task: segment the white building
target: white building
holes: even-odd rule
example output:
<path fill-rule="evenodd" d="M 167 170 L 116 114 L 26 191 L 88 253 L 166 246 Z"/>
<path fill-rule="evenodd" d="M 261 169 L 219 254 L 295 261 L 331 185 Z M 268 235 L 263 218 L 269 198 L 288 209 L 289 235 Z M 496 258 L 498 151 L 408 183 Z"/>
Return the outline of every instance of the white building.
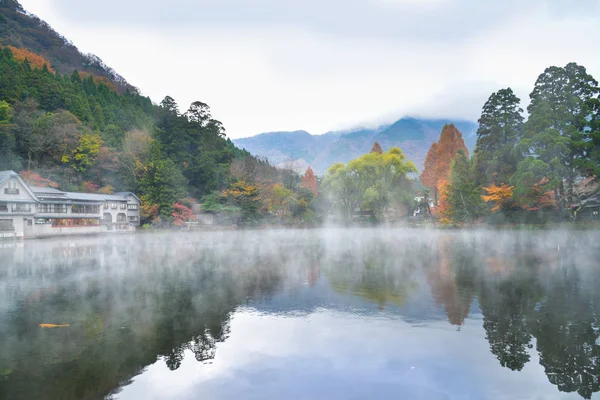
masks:
<path fill-rule="evenodd" d="M 66 192 L 51 188 L 32 187 L 27 185 L 15 171 L 0 171 L 0 237 L 33 237 L 78 234 L 134 231 L 140 222 L 140 199 L 131 192 L 116 193 L 112 195 Z"/>

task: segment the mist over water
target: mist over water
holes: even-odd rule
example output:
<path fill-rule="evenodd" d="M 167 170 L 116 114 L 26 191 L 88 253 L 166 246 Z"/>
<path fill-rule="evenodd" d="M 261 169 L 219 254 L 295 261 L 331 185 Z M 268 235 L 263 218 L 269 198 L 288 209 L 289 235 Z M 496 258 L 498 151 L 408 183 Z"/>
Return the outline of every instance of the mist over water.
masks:
<path fill-rule="evenodd" d="M 600 388 L 600 328 L 598 318 L 600 303 L 600 232 L 588 231 L 449 231 L 382 229 L 261 230 L 195 233 L 143 234 L 107 237 L 54 239 L 18 242 L 0 242 L 0 399 L 181 399 L 280 398 L 303 399 L 328 398 L 493 399 L 564 399 L 591 398 Z M 38 324 L 70 325 L 49 329 Z"/>

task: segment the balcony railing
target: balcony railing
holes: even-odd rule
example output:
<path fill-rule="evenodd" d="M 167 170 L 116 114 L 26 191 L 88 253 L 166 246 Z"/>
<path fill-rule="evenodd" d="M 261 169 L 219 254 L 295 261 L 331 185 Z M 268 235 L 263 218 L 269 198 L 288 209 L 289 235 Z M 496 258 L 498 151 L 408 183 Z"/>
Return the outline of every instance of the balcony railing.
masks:
<path fill-rule="evenodd" d="M 20 193 L 18 188 L 5 188 L 4 191 L 5 194 L 10 195 L 19 195 L 19 193 Z"/>

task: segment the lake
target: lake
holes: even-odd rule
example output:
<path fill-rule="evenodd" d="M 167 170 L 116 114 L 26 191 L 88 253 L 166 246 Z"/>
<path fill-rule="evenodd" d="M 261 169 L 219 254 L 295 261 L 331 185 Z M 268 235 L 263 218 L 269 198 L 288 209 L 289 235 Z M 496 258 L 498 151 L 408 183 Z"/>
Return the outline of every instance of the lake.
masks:
<path fill-rule="evenodd" d="M 440 231 L 421 229 L 364 229 L 271 230 L 128 235 L 0 242 L 0 399 L 378 399 L 592 399 L 600 389 L 600 231 Z M 39 324 L 66 325 L 46 329 Z"/>

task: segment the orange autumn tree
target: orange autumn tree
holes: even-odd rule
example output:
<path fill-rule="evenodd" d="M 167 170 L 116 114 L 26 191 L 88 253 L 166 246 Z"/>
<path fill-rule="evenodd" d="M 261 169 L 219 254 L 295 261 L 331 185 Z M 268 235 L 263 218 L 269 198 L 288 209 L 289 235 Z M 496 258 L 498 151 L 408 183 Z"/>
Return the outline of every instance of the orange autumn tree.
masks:
<path fill-rule="evenodd" d="M 372 153 L 383 154 L 383 150 L 379 142 L 375 142 L 372 147 L 371 152 Z"/>
<path fill-rule="evenodd" d="M 424 186 L 429 188 L 433 191 L 434 197 L 434 202 L 438 204 L 439 185 L 450 180 L 451 164 L 460 149 L 463 151 L 467 159 L 469 158 L 469 153 L 463 140 L 461 132 L 456 128 L 454 124 L 446 124 L 443 128 L 438 142 L 432 144 L 426 158 L 423 171 L 419 177 Z"/>
<path fill-rule="evenodd" d="M 318 195 L 318 186 L 316 178 L 313 171 L 311 167 L 309 166 L 306 171 L 302 178 L 302 180 L 301 187 L 305 188 L 311 191 L 314 195 L 316 198 Z"/>
<path fill-rule="evenodd" d="M 44 178 L 36 172 L 32 170 L 26 170 L 18 172 L 21 177 L 28 185 L 36 187 L 45 187 L 58 188 L 58 184 L 50 179 Z"/>
<path fill-rule="evenodd" d="M 445 223 L 449 223 L 450 221 L 449 215 L 450 207 L 448 200 L 447 192 L 450 185 L 447 180 L 442 180 L 437 184 L 436 190 L 439 195 L 439 199 L 437 207 L 433 207 L 431 211 L 432 215 L 437 218 L 441 218 L 441 222 Z"/>
<path fill-rule="evenodd" d="M 483 188 L 487 194 L 482 196 L 483 200 L 487 203 L 493 203 L 492 212 L 496 212 L 510 208 L 513 203 L 513 198 L 514 186 L 510 186 L 503 184 L 500 186 L 494 184 Z"/>
<path fill-rule="evenodd" d="M 80 75 L 81 79 L 86 79 L 84 78 L 92 77 L 93 82 L 97 85 L 102 84 L 106 85 L 108 88 L 115 92 L 118 92 L 118 89 L 114 82 L 112 81 L 108 78 L 107 77 L 94 75 L 88 72 L 80 71 L 78 71 L 79 76 Z"/>
<path fill-rule="evenodd" d="M 549 182 L 548 178 L 544 178 L 532 186 L 527 196 L 522 199 L 523 209 L 530 211 L 534 211 L 552 208 L 555 208 L 557 204 L 555 195 L 554 191 L 545 189 L 545 185 Z"/>
<path fill-rule="evenodd" d="M 54 72 L 49 63 L 44 57 L 38 54 L 32 52 L 26 49 L 21 49 L 11 46 L 7 46 L 11 51 L 13 53 L 13 57 L 20 62 L 24 62 L 26 58 L 32 68 L 42 69 L 45 64 L 50 72 Z"/>

